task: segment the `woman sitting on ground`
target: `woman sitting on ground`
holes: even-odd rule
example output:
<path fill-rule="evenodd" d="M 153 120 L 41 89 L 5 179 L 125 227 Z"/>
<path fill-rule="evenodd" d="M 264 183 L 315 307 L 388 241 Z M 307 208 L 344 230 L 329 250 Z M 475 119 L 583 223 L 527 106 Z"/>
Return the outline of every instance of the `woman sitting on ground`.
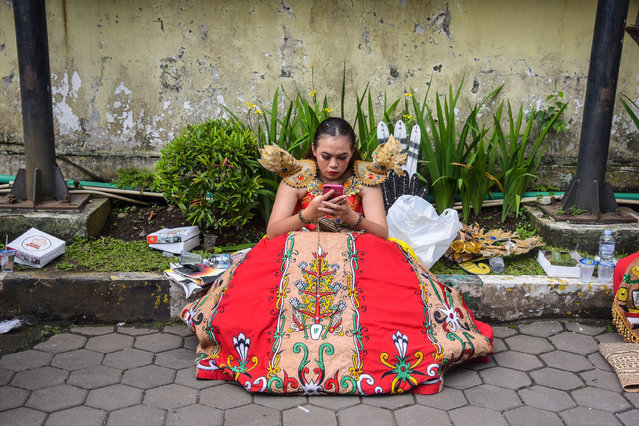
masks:
<path fill-rule="evenodd" d="M 235 380 L 250 391 L 289 394 L 371 394 L 412 392 L 425 394 L 436 393 L 441 389 L 443 372 L 454 364 L 471 359 L 485 360 L 492 351 L 492 328 L 474 319 L 462 299 L 460 292 L 441 283 L 397 242 L 389 241 L 380 184 L 391 169 L 398 170 L 405 157 L 394 138 L 375 151 L 373 163 L 359 160 L 354 131 L 345 120 L 330 117 L 317 127 L 308 160 L 296 160 L 285 151 L 273 146 L 262 150 L 261 164 L 282 177 L 264 239 L 249 252 L 244 259 L 227 270 L 205 295 L 184 308 L 182 318 L 200 338 L 196 358 L 197 378 Z M 336 190 L 322 191 L 325 184 L 343 186 L 343 194 L 332 198 Z"/>

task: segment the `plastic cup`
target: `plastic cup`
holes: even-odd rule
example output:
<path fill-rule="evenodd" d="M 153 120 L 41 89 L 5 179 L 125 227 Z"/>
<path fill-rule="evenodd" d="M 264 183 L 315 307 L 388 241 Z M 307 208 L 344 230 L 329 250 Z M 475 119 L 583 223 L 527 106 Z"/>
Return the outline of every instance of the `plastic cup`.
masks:
<path fill-rule="evenodd" d="M 579 263 L 580 271 L 580 277 L 581 281 L 585 282 L 589 282 L 591 280 L 594 270 L 595 266 L 597 263 L 594 259 L 582 258 Z"/>
<path fill-rule="evenodd" d="M 10 249 L 0 250 L 0 268 L 2 272 L 13 272 L 15 255 L 17 251 Z"/>
<path fill-rule="evenodd" d="M 613 277 L 615 264 L 613 261 L 601 260 L 598 265 L 598 281 L 603 284 L 608 284 L 613 282 Z"/>
<path fill-rule="evenodd" d="M 189 264 L 201 264 L 202 262 L 202 256 L 198 254 L 190 252 L 181 251 L 179 263 L 182 265 Z"/>

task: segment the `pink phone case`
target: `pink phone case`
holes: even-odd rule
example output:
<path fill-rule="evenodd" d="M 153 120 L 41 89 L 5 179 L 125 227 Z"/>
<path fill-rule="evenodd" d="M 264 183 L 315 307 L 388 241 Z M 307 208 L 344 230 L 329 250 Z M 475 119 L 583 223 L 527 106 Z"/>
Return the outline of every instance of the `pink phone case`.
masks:
<path fill-rule="evenodd" d="M 331 189 L 334 190 L 333 194 L 331 198 L 334 198 L 343 194 L 344 187 L 342 185 L 324 184 L 323 187 L 322 193 L 323 195 L 330 191 Z"/>

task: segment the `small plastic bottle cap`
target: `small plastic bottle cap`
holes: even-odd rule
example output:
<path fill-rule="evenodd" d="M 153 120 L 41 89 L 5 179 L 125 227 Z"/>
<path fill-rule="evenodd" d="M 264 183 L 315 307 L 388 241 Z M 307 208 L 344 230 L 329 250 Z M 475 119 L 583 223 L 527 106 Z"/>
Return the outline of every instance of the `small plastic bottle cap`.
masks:
<path fill-rule="evenodd" d="M 582 258 L 581 260 L 580 258 L 580 263 L 584 265 L 590 266 L 593 265 L 593 266 L 597 264 L 597 263 L 595 260 L 587 258 Z"/>

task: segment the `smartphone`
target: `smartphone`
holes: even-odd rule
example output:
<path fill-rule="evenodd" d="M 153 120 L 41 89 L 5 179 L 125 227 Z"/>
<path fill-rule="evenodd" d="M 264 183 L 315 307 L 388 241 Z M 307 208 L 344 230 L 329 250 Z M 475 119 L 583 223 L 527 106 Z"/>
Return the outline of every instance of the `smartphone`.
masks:
<path fill-rule="evenodd" d="M 324 184 L 323 186 L 322 195 L 326 194 L 332 190 L 334 191 L 331 197 L 330 196 L 331 199 L 344 194 L 344 187 L 341 185 L 328 184 Z"/>

